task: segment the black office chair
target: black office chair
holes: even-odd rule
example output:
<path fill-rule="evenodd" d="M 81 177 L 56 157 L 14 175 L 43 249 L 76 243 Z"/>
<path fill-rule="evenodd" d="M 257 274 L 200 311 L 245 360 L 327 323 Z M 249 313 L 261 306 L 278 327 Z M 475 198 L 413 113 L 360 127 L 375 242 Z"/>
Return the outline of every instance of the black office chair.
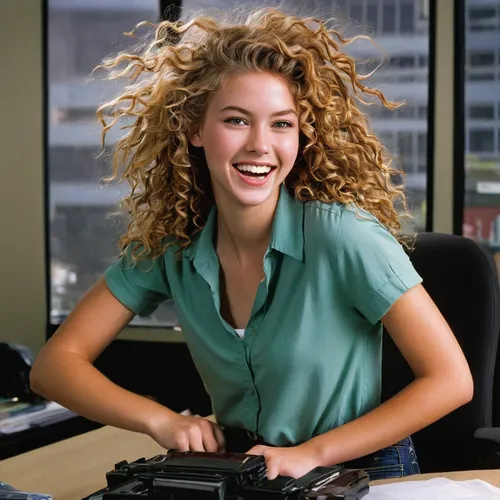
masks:
<path fill-rule="evenodd" d="M 493 382 L 500 324 L 500 293 L 495 263 L 489 251 L 471 240 L 463 237 L 436 233 L 424 233 L 417 237 L 414 250 L 409 255 L 416 270 L 423 277 L 423 285 L 449 324 L 463 350 L 469 364 L 474 381 L 474 395 L 472 401 L 424 429 L 414 434 L 413 437 L 422 472 L 437 472 L 473 469 L 480 467 L 485 450 L 484 441 L 474 437 L 474 433 L 481 428 L 491 428 L 492 421 Z M 383 377 L 382 400 L 386 400 L 408 385 L 414 378 L 410 368 L 388 334 L 385 332 L 383 348 Z"/>
<path fill-rule="evenodd" d="M 480 468 L 487 469 L 500 469 L 500 356 L 500 342 L 499 342 L 493 387 L 493 413 L 492 417 L 493 427 L 487 427 L 478 429 L 475 433 L 475 437 L 480 440 Z"/>

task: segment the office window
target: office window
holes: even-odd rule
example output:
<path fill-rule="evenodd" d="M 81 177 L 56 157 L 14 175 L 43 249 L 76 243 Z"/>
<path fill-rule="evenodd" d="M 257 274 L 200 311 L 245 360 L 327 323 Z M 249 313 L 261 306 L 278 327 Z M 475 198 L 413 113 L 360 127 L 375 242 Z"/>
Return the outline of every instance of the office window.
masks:
<path fill-rule="evenodd" d="M 74 305 L 102 274 L 117 255 L 116 240 L 125 228 L 126 220 L 108 216 L 116 210 L 119 200 L 126 192 L 126 187 L 113 185 L 104 187 L 101 178 L 110 172 L 109 149 L 104 156 L 98 156 L 100 144 L 100 125 L 96 122 L 95 111 L 98 104 L 116 94 L 116 87 L 101 81 L 85 82 L 90 73 L 103 57 L 137 41 L 122 36 L 140 21 L 158 19 L 159 0 L 107 0 L 102 2 L 83 0 L 47 0 L 48 121 L 47 174 L 49 185 L 49 214 L 51 285 L 51 322 L 58 323 L 64 319 Z M 383 91 L 389 99 L 407 101 L 404 108 L 391 112 L 380 106 L 369 109 L 373 116 L 373 127 L 395 157 L 395 165 L 405 170 L 409 202 L 418 229 L 425 228 L 426 164 L 426 143 L 416 139 L 421 134 L 427 134 L 427 78 L 429 50 L 428 20 L 424 2 L 404 0 L 303 1 L 293 0 L 302 10 L 309 7 L 328 13 L 340 12 L 353 21 L 351 36 L 365 30 L 382 46 L 383 54 L 368 42 L 349 46 L 346 50 L 357 60 L 364 63 L 368 71 L 383 58 L 394 58 L 391 63 L 385 60 L 385 68 L 375 74 L 372 84 Z M 173 303 L 165 303 L 151 318 L 133 320 L 149 325 L 175 326 L 177 320 Z M 232 0 L 186 0 L 182 5 L 187 10 L 208 7 L 228 7 L 237 3 Z M 116 130 L 107 140 L 110 146 L 120 132 Z M 401 130 L 408 138 L 398 137 Z"/>
<path fill-rule="evenodd" d="M 500 92 L 498 59 L 500 51 L 500 32 L 499 19 L 500 11 L 498 3 L 482 0 L 466 0 L 466 60 L 465 109 L 467 109 L 465 127 L 466 131 L 465 160 L 465 198 L 463 234 L 478 241 L 489 245 L 495 254 L 495 258 L 500 264 L 500 181 L 498 175 L 500 168 Z"/>
<path fill-rule="evenodd" d="M 119 200 L 126 192 L 126 186 L 103 186 L 102 178 L 110 173 L 110 149 L 116 137 L 111 134 L 108 140 L 109 150 L 99 157 L 100 129 L 95 113 L 99 104 L 116 93 L 117 87 L 98 80 L 86 83 L 86 79 L 102 58 L 139 41 L 123 36 L 138 23 L 145 20 L 156 21 L 159 15 L 159 0 L 108 0 L 101 2 L 82 0 L 48 0 L 47 32 L 48 40 L 48 117 L 47 173 L 49 184 L 49 235 L 51 294 L 51 322 L 56 324 L 62 321 L 86 291 L 94 284 L 118 254 L 117 239 L 125 229 L 125 220 L 109 216 L 116 211 Z M 153 316 L 140 321 L 148 325 L 176 325 L 176 313 L 171 303 L 166 303 Z"/>

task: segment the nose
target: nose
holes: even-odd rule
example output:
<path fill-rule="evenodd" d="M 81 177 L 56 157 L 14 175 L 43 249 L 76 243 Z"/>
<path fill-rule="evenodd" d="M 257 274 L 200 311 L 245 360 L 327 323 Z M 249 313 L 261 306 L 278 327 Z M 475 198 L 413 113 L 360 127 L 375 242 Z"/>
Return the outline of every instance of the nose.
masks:
<path fill-rule="evenodd" d="M 258 127 L 252 127 L 249 132 L 249 135 L 247 141 L 246 148 L 248 152 L 253 152 L 259 156 L 270 153 L 270 132 L 266 126 L 260 126 Z"/>

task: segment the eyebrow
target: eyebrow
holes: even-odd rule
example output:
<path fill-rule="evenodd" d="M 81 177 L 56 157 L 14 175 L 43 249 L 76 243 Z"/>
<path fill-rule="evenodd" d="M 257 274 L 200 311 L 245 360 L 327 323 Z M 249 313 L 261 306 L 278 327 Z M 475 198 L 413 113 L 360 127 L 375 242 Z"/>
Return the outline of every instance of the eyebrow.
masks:
<path fill-rule="evenodd" d="M 237 111 L 241 113 L 246 115 L 251 116 L 251 112 L 242 108 L 235 106 L 228 106 L 220 110 L 221 113 L 228 110 Z M 286 109 L 288 110 L 279 111 L 271 114 L 272 117 L 285 115 L 290 114 L 298 114 L 292 109 Z"/>

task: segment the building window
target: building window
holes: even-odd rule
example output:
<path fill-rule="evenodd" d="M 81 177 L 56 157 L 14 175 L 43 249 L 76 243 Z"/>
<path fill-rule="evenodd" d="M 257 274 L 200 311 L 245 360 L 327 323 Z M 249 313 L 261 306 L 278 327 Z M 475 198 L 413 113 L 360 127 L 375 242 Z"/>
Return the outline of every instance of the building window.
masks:
<path fill-rule="evenodd" d="M 494 130 L 490 129 L 472 129 L 469 133 L 469 148 L 472 153 L 487 153 L 495 151 L 494 142 Z"/>
<path fill-rule="evenodd" d="M 479 51 L 475 52 L 469 52 L 469 63 L 472 68 L 493 66 L 495 63 L 495 53 L 490 51 Z"/>
<path fill-rule="evenodd" d="M 469 113 L 468 117 L 472 120 L 495 120 L 495 109 L 494 105 L 484 104 L 469 105 Z"/>
<path fill-rule="evenodd" d="M 400 34 L 409 34 L 415 32 L 415 8 L 413 0 L 412 2 L 401 2 L 400 6 L 399 23 L 399 28 Z"/>
<path fill-rule="evenodd" d="M 359 1 L 354 1 L 350 2 L 350 8 L 349 6 L 350 13 L 350 17 L 357 22 L 362 22 L 363 18 L 363 3 L 358 0 Z"/>
<path fill-rule="evenodd" d="M 475 7 L 469 9 L 468 13 L 470 22 L 487 21 L 493 18 L 496 18 L 496 11 L 495 7 Z"/>
<path fill-rule="evenodd" d="M 494 6 L 488 7 L 484 7 L 480 6 L 478 7 L 470 8 L 468 11 L 468 17 L 469 29 L 472 31 L 476 31 L 495 30 L 498 26 L 498 11 Z"/>
<path fill-rule="evenodd" d="M 428 115 L 428 109 L 427 105 L 419 105 L 418 108 L 418 115 L 420 119 L 427 119 Z"/>
<path fill-rule="evenodd" d="M 394 0 L 383 0 L 382 7 L 382 34 L 394 34 L 396 31 L 396 6 Z"/>
<path fill-rule="evenodd" d="M 366 24 L 371 27 L 371 28 L 374 33 L 378 33 L 379 24 L 378 17 L 379 4 L 378 0 L 372 1 L 367 2 L 366 10 L 367 8 L 366 15 Z"/>

